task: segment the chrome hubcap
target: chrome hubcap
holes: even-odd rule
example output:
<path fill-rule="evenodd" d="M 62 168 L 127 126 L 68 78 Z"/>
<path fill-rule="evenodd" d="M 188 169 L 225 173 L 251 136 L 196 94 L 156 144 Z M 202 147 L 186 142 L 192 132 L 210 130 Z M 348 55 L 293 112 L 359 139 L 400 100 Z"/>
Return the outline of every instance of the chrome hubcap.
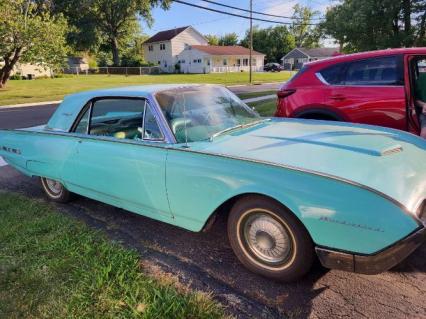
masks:
<path fill-rule="evenodd" d="M 247 245 L 250 250 L 257 258 L 269 263 L 279 264 L 285 262 L 290 256 L 292 249 L 292 244 L 291 237 L 284 225 L 271 215 L 262 212 L 258 212 L 250 215 L 246 220 L 243 227 L 244 238 L 245 238 Z"/>
<path fill-rule="evenodd" d="M 45 178 L 46 184 L 50 191 L 56 195 L 61 193 L 62 189 L 62 184 L 54 180 Z"/>

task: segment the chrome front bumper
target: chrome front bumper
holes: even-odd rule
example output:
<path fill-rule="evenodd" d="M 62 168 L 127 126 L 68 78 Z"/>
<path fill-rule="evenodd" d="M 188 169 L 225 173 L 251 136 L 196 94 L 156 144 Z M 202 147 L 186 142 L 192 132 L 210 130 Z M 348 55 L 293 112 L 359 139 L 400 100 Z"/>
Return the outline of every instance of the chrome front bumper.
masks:
<path fill-rule="evenodd" d="M 341 252 L 325 248 L 317 247 L 315 248 L 318 257 L 322 265 L 327 268 L 343 270 L 348 271 L 365 274 L 377 274 L 385 271 L 393 267 L 398 264 L 407 257 L 426 240 L 426 228 L 422 226 L 422 228 L 413 233 L 395 244 L 377 253 L 370 255 L 365 255 L 353 254 L 345 252 Z"/>

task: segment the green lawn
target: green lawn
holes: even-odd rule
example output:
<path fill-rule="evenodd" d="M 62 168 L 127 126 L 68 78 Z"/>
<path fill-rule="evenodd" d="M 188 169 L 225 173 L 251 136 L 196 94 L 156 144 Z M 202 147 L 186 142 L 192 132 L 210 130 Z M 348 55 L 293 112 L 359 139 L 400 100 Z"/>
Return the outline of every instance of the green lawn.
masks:
<path fill-rule="evenodd" d="M 246 99 L 259 97 L 261 96 L 272 95 L 278 93 L 275 91 L 261 91 L 259 92 L 255 92 L 245 93 L 237 94 L 240 99 Z"/>
<path fill-rule="evenodd" d="M 112 242 L 99 232 L 91 230 L 80 222 L 56 212 L 50 205 L 10 193 L 0 193 L 0 318 L 220 318 L 224 316 L 223 308 L 205 294 L 180 290 L 169 281 L 155 279 L 144 274 L 137 251 L 125 249 L 117 243 Z"/>
<path fill-rule="evenodd" d="M 104 75 L 84 75 L 52 79 L 39 79 L 31 81 L 19 80 L 13 80 L 8 82 L 6 88 L 0 90 L 0 105 L 8 105 L 31 102 L 59 100 L 63 99 L 64 95 L 84 90 L 132 85 L 159 83 L 211 83 L 228 85 L 248 83 L 248 72 L 242 72 L 240 73 L 189 74 L 144 75 L 140 76 Z M 271 82 L 280 82 L 285 81 L 291 76 L 291 72 L 280 72 L 278 73 L 253 73 L 253 80 L 256 83 Z"/>
<path fill-rule="evenodd" d="M 274 115 L 276 109 L 276 105 L 277 99 L 275 98 L 273 99 L 266 100 L 264 101 L 260 101 L 252 103 L 248 103 L 249 106 L 254 107 L 257 112 L 262 116 L 269 117 Z"/>

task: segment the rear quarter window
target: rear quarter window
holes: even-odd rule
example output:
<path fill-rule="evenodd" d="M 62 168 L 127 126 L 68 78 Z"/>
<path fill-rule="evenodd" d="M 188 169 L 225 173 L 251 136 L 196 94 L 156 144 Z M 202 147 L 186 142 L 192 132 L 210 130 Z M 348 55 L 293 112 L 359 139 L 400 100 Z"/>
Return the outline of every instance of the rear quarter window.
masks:
<path fill-rule="evenodd" d="M 320 80 L 330 85 L 339 85 L 343 84 L 343 80 L 342 78 L 343 72 L 346 66 L 346 63 L 340 63 L 325 68 L 316 73 L 318 77 L 319 75 Z"/>

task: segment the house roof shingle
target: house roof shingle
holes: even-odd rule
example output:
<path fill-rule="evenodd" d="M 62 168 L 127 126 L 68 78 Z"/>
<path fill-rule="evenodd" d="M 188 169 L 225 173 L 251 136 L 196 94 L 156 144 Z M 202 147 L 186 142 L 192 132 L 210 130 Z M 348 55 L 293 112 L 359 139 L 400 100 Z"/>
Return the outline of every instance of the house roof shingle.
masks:
<path fill-rule="evenodd" d="M 179 34 L 188 28 L 190 27 L 188 26 L 184 26 L 186 27 L 183 27 L 167 30 L 159 32 L 154 35 L 144 42 L 145 43 L 151 43 L 163 41 L 167 41 L 172 39 Z"/>
<path fill-rule="evenodd" d="M 339 48 L 314 48 L 310 49 L 302 48 L 297 48 L 297 49 L 310 57 L 314 57 L 319 58 L 331 57 L 339 53 Z"/>
<path fill-rule="evenodd" d="M 250 50 L 247 48 L 240 46 L 225 46 L 205 45 L 192 45 L 191 47 L 200 51 L 207 53 L 211 55 L 249 55 Z M 253 50 L 252 53 L 254 55 L 264 55 L 264 54 Z"/>

